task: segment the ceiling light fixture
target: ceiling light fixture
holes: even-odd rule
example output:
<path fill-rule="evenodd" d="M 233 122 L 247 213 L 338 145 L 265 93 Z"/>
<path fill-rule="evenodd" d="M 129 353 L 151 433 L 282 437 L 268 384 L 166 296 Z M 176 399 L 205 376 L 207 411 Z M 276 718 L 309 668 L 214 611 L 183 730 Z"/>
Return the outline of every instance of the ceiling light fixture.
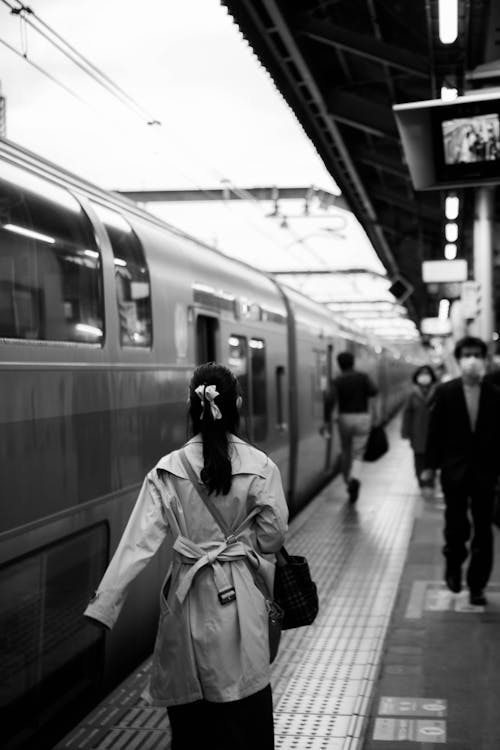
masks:
<path fill-rule="evenodd" d="M 453 221 L 458 218 L 459 210 L 459 200 L 457 196 L 453 194 L 449 194 L 451 195 L 446 196 L 445 203 L 445 213 L 446 217 L 449 221 Z"/>
<path fill-rule="evenodd" d="M 439 39 L 444 44 L 450 44 L 454 42 L 458 35 L 458 4 L 457 0 L 439 0 L 439 8 L 438 12 L 439 24 Z"/>
<path fill-rule="evenodd" d="M 445 235 L 447 243 L 455 243 L 458 238 L 458 227 L 456 223 L 451 222 L 445 225 Z"/>

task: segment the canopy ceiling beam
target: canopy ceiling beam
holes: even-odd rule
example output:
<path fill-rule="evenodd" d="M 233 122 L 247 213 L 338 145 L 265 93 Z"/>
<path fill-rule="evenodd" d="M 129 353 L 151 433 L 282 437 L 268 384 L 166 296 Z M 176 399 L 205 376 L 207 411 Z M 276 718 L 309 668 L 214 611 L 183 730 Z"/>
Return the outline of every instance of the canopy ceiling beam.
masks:
<path fill-rule="evenodd" d="M 364 97 L 347 93 L 338 89 L 334 89 L 329 91 L 325 98 L 329 114 L 334 120 L 364 131 L 373 135 L 398 141 L 398 136 L 395 121 L 390 107 L 371 101 Z"/>
<path fill-rule="evenodd" d="M 371 194 L 374 200 L 385 203 L 392 206 L 403 210 L 417 217 L 423 218 L 427 220 L 441 221 L 441 214 L 439 206 L 432 206 L 416 200 L 412 201 L 407 200 L 402 194 L 392 190 L 388 190 L 374 189 Z"/>
<path fill-rule="evenodd" d="M 301 276 L 322 275 L 340 275 L 363 274 L 374 277 L 389 280 L 386 274 L 377 272 L 369 269 L 359 268 L 348 268 L 346 269 L 315 269 L 295 270 L 289 269 L 277 270 L 267 272 L 276 275 Z"/>
<path fill-rule="evenodd" d="M 324 21 L 312 21 L 305 24 L 303 34 L 313 40 L 348 52 L 403 71 L 407 73 L 421 78 L 428 79 L 430 72 L 429 62 L 425 57 L 408 51 L 402 48 Z"/>
<path fill-rule="evenodd" d="M 375 151 L 363 148 L 358 148 L 354 154 L 354 158 L 363 163 L 393 175 L 410 183 L 411 181 L 409 171 L 405 167 L 400 157 L 399 159 L 383 153 L 379 150 Z"/>
<path fill-rule="evenodd" d="M 278 200 L 307 199 L 317 198 L 324 206 L 334 206 L 346 210 L 351 210 L 343 196 L 334 194 L 324 190 L 311 187 L 274 187 L 234 188 L 228 186 L 223 188 L 208 189 L 164 190 L 116 191 L 121 195 L 137 202 L 165 202 L 243 200 L 259 200 L 263 201 Z"/>

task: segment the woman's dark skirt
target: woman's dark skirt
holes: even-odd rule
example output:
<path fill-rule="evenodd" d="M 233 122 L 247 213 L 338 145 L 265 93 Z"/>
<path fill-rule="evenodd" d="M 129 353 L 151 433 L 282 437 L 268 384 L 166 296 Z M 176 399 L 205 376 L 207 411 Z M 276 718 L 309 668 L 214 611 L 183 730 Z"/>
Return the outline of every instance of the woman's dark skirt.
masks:
<path fill-rule="evenodd" d="M 263 690 L 237 701 L 218 703 L 202 700 L 187 704 L 167 708 L 172 731 L 172 741 L 171 750 L 231 750 L 274 750 L 274 735 L 272 694 L 270 684 Z"/>

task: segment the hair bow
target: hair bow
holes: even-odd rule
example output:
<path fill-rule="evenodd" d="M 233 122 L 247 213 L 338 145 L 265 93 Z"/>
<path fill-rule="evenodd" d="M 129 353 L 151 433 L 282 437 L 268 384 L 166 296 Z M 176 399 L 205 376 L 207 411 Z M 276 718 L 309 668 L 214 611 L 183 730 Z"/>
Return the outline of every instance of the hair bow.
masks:
<path fill-rule="evenodd" d="M 205 400 L 209 403 L 213 419 L 216 420 L 223 418 L 221 412 L 218 406 L 214 402 L 214 400 L 219 394 L 214 385 L 200 385 L 194 390 L 202 402 L 202 409 L 200 419 L 203 419 Z"/>

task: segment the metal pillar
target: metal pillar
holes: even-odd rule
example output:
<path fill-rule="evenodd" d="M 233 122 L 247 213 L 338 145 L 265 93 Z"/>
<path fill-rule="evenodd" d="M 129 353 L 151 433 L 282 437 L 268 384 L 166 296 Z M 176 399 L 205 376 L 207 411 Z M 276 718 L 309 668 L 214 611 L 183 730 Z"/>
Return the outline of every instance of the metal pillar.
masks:
<path fill-rule="evenodd" d="M 494 216 L 494 187 L 487 186 L 476 188 L 475 196 L 475 210 L 473 232 L 474 277 L 479 286 L 479 307 L 478 316 L 473 327 L 474 333 L 483 339 L 490 350 L 492 345 L 493 337 L 493 268 L 492 264 L 493 248 Z"/>

